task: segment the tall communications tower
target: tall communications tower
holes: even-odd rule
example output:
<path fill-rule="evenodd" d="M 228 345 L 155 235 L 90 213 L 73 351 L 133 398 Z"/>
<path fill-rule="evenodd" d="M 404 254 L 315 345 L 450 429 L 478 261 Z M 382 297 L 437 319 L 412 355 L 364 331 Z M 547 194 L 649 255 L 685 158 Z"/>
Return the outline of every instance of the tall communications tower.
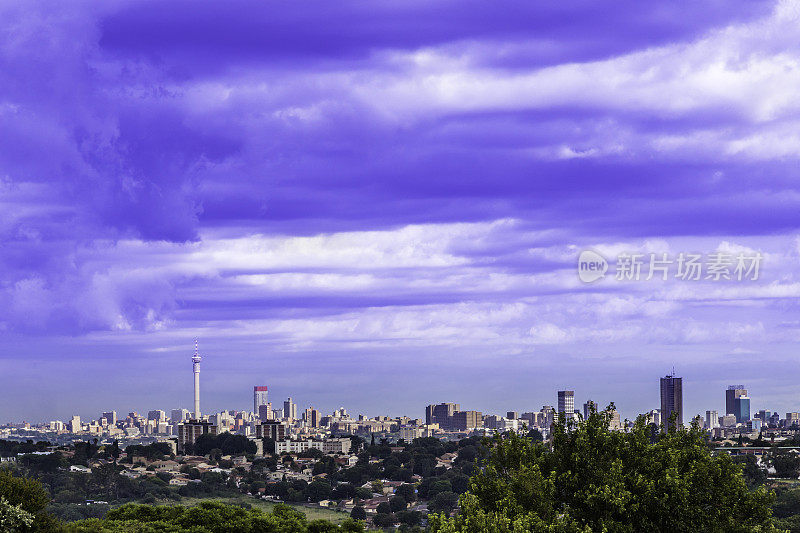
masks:
<path fill-rule="evenodd" d="M 200 366 L 201 358 L 199 354 L 197 339 L 195 342 L 195 352 L 192 358 L 193 365 L 194 387 L 194 417 L 197 421 L 201 419 L 200 408 Z"/>

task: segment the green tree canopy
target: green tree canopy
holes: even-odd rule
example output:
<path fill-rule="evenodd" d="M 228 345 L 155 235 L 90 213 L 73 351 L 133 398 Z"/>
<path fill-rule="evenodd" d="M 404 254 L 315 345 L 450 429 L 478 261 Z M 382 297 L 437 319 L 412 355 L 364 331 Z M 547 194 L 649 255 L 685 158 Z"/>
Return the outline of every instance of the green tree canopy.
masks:
<path fill-rule="evenodd" d="M 674 430 L 662 435 L 653 433 L 640 416 L 630 432 L 609 431 L 610 411 L 590 414 L 588 420 L 567 426 L 562 420 L 554 426 L 551 446 L 512 434 L 492 439 L 484 468 L 471 479 L 469 492 L 460 498 L 460 514 L 451 519 L 442 515 L 430 517 L 432 532 L 500 532 L 533 531 L 556 532 L 632 532 L 647 531 L 692 532 L 734 532 L 775 531 L 770 508 L 771 495 L 764 489 L 749 490 L 739 467 L 725 454 L 711 456 L 702 433 L 698 428 Z"/>

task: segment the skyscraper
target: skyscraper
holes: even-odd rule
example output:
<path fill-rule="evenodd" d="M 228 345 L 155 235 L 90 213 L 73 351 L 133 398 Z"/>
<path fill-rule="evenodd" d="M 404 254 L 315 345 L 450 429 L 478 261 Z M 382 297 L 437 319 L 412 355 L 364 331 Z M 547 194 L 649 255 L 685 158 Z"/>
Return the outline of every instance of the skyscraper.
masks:
<path fill-rule="evenodd" d="M 181 408 L 179 409 L 173 409 L 171 412 L 170 421 L 174 424 L 181 422 L 188 419 L 190 415 L 189 410 Z"/>
<path fill-rule="evenodd" d="M 558 401 L 557 405 L 558 407 L 557 412 L 560 414 L 564 414 L 569 421 L 574 415 L 574 390 L 563 390 L 558 392 Z"/>
<path fill-rule="evenodd" d="M 257 415 L 259 414 L 259 407 L 268 405 L 268 386 L 254 386 L 254 406 L 253 413 Z"/>
<path fill-rule="evenodd" d="M 283 414 L 284 418 L 292 420 L 297 419 L 297 404 L 292 402 L 292 398 L 290 396 L 284 403 L 284 407 Z"/>
<path fill-rule="evenodd" d="M 439 404 L 426 406 L 426 425 L 439 424 L 440 428 L 446 429 L 449 428 L 452 423 L 452 418 L 455 412 L 460 410 L 460 404 L 450 403 L 443 403 Z"/>
<path fill-rule="evenodd" d="M 321 416 L 319 411 L 313 408 L 313 406 L 305 410 L 303 415 L 303 419 L 308 427 L 315 428 L 319 427 L 320 420 Z"/>
<path fill-rule="evenodd" d="M 660 379 L 661 411 L 661 416 L 665 430 L 673 427 L 673 423 L 678 427 L 682 427 L 683 423 L 682 388 L 682 378 L 675 377 L 674 373 Z M 676 418 L 674 422 L 670 419 L 675 414 Z"/>
<path fill-rule="evenodd" d="M 734 403 L 734 409 L 733 413 L 736 417 L 737 423 L 747 423 L 750 419 L 750 399 L 747 395 L 743 395 L 735 398 Z"/>
<path fill-rule="evenodd" d="M 258 411 L 256 415 L 260 421 L 274 420 L 274 411 L 270 402 L 265 405 L 261 405 L 258 407 Z"/>
<path fill-rule="evenodd" d="M 742 396 L 747 396 L 747 391 L 743 385 L 730 385 L 727 389 L 725 394 L 726 400 L 726 414 L 736 414 L 736 399 Z"/>
<path fill-rule="evenodd" d="M 198 341 L 195 339 L 195 352 L 192 358 L 193 365 L 194 387 L 194 417 L 197 421 L 201 419 L 200 406 L 200 366 L 201 358 L 199 354 Z"/>
<path fill-rule="evenodd" d="M 719 427 L 719 416 L 716 410 L 706 410 L 706 429 L 710 430 Z"/>
<path fill-rule="evenodd" d="M 590 415 L 592 410 L 597 411 L 597 405 L 594 401 L 590 400 L 589 400 L 583 404 L 583 412 L 584 420 L 589 418 L 589 414 Z"/>

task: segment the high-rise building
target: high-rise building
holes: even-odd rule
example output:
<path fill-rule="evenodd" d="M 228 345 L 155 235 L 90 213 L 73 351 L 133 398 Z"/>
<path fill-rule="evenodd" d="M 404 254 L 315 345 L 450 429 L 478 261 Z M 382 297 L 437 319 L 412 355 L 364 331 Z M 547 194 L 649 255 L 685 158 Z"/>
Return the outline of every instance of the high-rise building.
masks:
<path fill-rule="evenodd" d="M 772 412 L 768 410 L 759 410 L 757 414 L 755 415 L 754 416 L 760 419 L 766 424 L 772 415 Z"/>
<path fill-rule="evenodd" d="M 557 411 L 559 415 L 564 414 L 567 419 L 571 419 L 574 413 L 574 390 L 563 390 L 558 392 L 558 401 L 557 405 L 558 407 Z"/>
<path fill-rule="evenodd" d="M 272 420 L 273 421 L 263 421 L 256 425 L 256 438 L 270 438 L 276 441 L 284 440 L 288 433 L 286 425 L 282 424 L 281 422 Z"/>
<path fill-rule="evenodd" d="M 508 411 L 506 415 L 506 418 L 511 420 L 515 420 L 519 419 L 519 412 L 513 411 Z"/>
<path fill-rule="evenodd" d="M 540 427 L 543 428 L 548 429 L 552 426 L 555 421 L 556 413 L 554 406 L 544 405 L 540 411 L 541 417 L 541 422 Z"/>
<path fill-rule="evenodd" d="M 447 429 L 452 425 L 452 418 L 454 413 L 460 410 L 460 405 L 453 403 L 443 403 L 439 404 L 426 406 L 426 425 L 439 424 L 440 428 Z"/>
<path fill-rule="evenodd" d="M 583 404 L 583 416 L 584 420 L 588 419 L 592 411 L 597 411 L 597 404 L 591 400 L 589 400 Z"/>
<path fill-rule="evenodd" d="M 745 395 L 740 395 L 734 399 L 734 409 L 733 413 L 736 417 L 737 423 L 747 423 L 750 419 L 750 398 Z"/>
<path fill-rule="evenodd" d="M 706 429 L 712 430 L 719 427 L 719 416 L 717 410 L 707 410 L 706 413 L 705 425 Z"/>
<path fill-rule="evenodd" d="M 198 343 L 195 339 L 195 352 L 192 358 L 193 366 L 194 388 L 194 420 L 201 421 L 200 404 L 200 366 L 201 358 L 199 354 Z"/>
<path fill-rule="evenodd" d="M 205 434 L 216 435 L 218 430 L 217 426 L 206 421 L 191 420 L 178 425 L 178 447 L 181 451 L 185 451 L 187 445 L 193 444 L 199 436 Z"/>
<path fill-rule="evenodd" d="M 269 405 L 268 398 L 268 386 L 254 386 L 254 404 L 253 413 L 258 414 L 260 406 L 264 406 Z"/>
<path fill-rule="evenodd" d="M 747 391 L 743 385 L 730 385 L 727 389 L 725 394 L 726 400 L 726 410 L 725 414 L 736 414 L 736 406 L 735 401 L 737 397 L 743 396 L 747 396 Z"/>
<path fill-rule="evenodd" d="M 188 419 L 190 416 L 189 410 L 182 408 L 179 409 L 173 409 L 171 412 L 170 420 L 174 425 Z"/>
<path fill-rule="evenodd" d="M 622 429 L 622 424 L 620 414 L 615 408 L 610 413 L 611 416 L 609 422 L 609 429 L 616 431 Z"/>
<path fill-rule="evenodd" d="M 74 415 L 71 419 L 69 425 L 69 431 L 73 433 L 81 432 L 82 426 L 80 416 Z"/>
<path fill-rule="evenodd" d="M 483 426 L 483 417 L 481 412 L 475 411 L 455 411 L 452 416 L 452 420 L 450 427 L 455 430 L 462 431 L 467 431 L 478 428 Z"/>
<path fill-rule="evenodd" d="M 108 424 L 114 426 L 112 425 L 116 425 L 117 421 L 117 415 L 116 411 L 111 411 L 107 412 L 103 412 L 102 414 L 102 418 L 105 418 Z"/>
<path fill-rule="evenodd" d="M 660 379 L 661 411 L 661 417 L 665 430 L 676 426 L 683 427 L 682 381 L 683 379 L 672 374 Z M 675 420 L 671 420 L 674 414 Z"/>
<path fill-rule="evenodd" d="M 315 428 L 319 427 L 321 415 L 319 411 L 313 408 L 313 406 L 304 411 L 303 415 L 303 419 L 308 427 Z"/>
<path fill-rule="evenodd" d="M 272 420 L 274 419 L 274 412 L 272 408 L 271 402 L 268 402 L 264 405 L 259 405 L 258 410 L 256 414 L 261 421 Z"/>
<path fill-rule="evenodd" d="M 290 397 L 284 402 L 283 417 L 288 419 L 293 420 L 297 419 L 297 404 L 293 402 L 291 397 Z"/>
<path fill-rule="evenodd" d="M 157 422 L 166 421 L 166 415 L 165 411 L 161 410 L 152 410 L 148 412 L 147 420 L 152 420 Z"/>

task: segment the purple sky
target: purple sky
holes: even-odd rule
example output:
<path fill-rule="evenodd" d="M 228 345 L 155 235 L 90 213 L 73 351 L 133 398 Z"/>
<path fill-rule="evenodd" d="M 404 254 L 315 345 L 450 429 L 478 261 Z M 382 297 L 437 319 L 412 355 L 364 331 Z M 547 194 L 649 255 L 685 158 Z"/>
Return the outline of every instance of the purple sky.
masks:
<path fill-rule="evenodd" d="M 577 401 L 616 402 L 625 417 L 658 407 L 658 378 L 674 368 L 683 377 L 686 416 L 724 407 L 724 387 L 741 382 L 750 390 L 753 409 L 800 410 L 800 304 L 800 4 L 791 0 L 648 3 L 632 1 L 498 4 L 466 0 L 405 2 L 65 2 L 0 2 L 0 421 L 99 416 L 100 411 L 190 407 L 192 339 L 200 338 L 204 411 L 248 408 L 253 385 L 267 384 L 275 403 L 288 396 L 328 412 L 342 404 L 355 413 L 423 415 L 425 404 L 449 400 L 483 412 L 528 411 L 556 401 L 556 389 L 575 388 Z M 623 251 L 763 253 L 761 278 L 756 282 L 616 281 L 582 284 L 576 274 L 577 255 L 588 247 L 612 257 Z"/>

